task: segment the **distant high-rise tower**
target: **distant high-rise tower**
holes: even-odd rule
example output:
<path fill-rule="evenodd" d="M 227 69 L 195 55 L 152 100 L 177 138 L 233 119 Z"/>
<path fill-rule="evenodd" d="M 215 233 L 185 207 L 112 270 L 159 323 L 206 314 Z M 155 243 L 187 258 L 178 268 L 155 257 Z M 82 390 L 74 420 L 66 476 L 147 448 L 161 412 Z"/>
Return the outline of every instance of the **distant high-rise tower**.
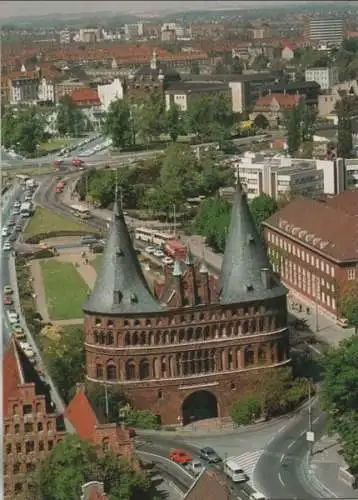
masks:
<path fill-rule="evenodd" d="M 339 19 L 317 19 L 309 18 L 306 25 L 305 37 L 307 42 L 312 43 L 320 43 L 331 47 L 338 46 L 343 42 L 344 36 L 344 29 L 343 20 Z"/>

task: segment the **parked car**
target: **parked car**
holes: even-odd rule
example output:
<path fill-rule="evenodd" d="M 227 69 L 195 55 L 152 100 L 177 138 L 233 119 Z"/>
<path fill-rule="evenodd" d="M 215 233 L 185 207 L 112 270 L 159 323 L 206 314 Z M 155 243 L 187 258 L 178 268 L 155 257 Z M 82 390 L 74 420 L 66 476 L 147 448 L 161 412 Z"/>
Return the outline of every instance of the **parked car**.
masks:
<path fill-rule="evenodd" d="M 9 285 L 5 285 L 3 291 L 5 296 L 6 295 L 11 295 L 13 294 L 13 290 L 11 286 Z"/>
<path fill-rule="evenodd" d="M 11 243 L 8 241 L 6 241 L 3 246 L 3 251 L 10 251 L 12 248 Z"/>
<path fill-rule="evenodd" d="M 7 237 L 9 233 L 9 229 L 7 227 L 3 227 L 2 230 L 2 237 Z"/>
<path fill-rule="evenodd" d="M 24 333 L 24 331 L 22 327 L 19 323 L 18 323 L 13 326 L 13 331 L 16 333 Z"/>
<path fill-rule="evenodd" d="M 11 296 L 7 295 L 5 295 L 3 301 L 4 305 L 7 306 L 11 306 L 13 304 L 13 300 Z"/>
<path fill-rule="evenodd" d="M 164 257 L 163 259 L 163 263 L 166 265 L 170 265 L 174 263 L 172 262 L 174 262 L 172 258 L 168 257 Z"/>
<path fill-rule="evenodd" d="M 7 314 L 10 324 L 14 325 L 14 324 L 18 323 L 19 319 L 18 313 L 14 310 L 9 310 L 8 309 Z"/>
<path fill-rule="evenodd" d="M 186 452 L 182 450 L 178 449 L 175 449 L 170 451 L 169 455 L 169 459 L 176 463 L 180 465 L 184 465 L 187 464 L 192 461 L 192 456 Z"/>
<path fill-rule="evenodd" d="M 154 256 L 160 258 L 164 257 L 165 256 L 164 252 L 161 251 L 161 250 L 157 250 L 154 252 Z"/>
<path fill-rule="evenodd" d="M 14 208 L 12 212 L 12 216 L 16 216 L 20 215 L 20 209 L 18 208 Z"/>
<path fill-rule="evenodd" d="M 156 247 L 150 246 L 149 246 L 145 248 L 145 251 L 150 254 L 154 253 L 156 251 L 155 248 Z"/>
<path fill-rule="evenodd" d="M 203 447 L 205 448 L 200 449 L 199 455 L 201 459 L 202 459 L 208 462 L 209 463 L 217 463 L 221 461 L 220 457 L 218 455 L 212 448 L 208 447 Z"/>
<path fill-rule="evenodd" d="M 202 471 L 203 471 L 204 467 L 202 463 L 198 460 L 194 460 L 190 462 L 188 466 L 188 471 L 189 471 L 195 476 L 199 476 Z"/>
<path fill-rule="evenodd" d="M 8 239 L 9 242 L 13 242 L 17 240 L 17 236 L 16 232 L 15 232 L 11 233 L 11 234 Z"/>
<path fill-rule="evenodd" d="M 345 318 L 339 318 L 336 322 L 337 325 L 342 328 L 348 328 L 349 324 L 348 320 Z"/>
<path fill-rule="evenodd" d="M 9 219 L 7 225 L 9 226 L 7 227 L 11 227 L 15 225 L 16 225 L 16 220 L 14 219 Z"/>

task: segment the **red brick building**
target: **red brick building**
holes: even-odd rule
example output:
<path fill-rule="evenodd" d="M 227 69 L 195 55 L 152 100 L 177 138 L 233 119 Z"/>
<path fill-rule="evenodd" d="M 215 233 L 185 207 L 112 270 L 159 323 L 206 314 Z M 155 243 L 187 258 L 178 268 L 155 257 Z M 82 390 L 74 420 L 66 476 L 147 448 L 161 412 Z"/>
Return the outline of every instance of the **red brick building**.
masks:
<path fill-rule="evenodd" d="M 220 479 L 218 473 L 212 470 L 204 469 L 195 481 L 192 486 L 185 495 L 183 500 L 233 500 L 237 497 L 229 491 L 231 490 L 224 481 Z"/>
<path fill-rule="evenodd" d="M 340 290 L 348 283 L 358 278 L 358 191 L 347 191 L 324 202 L 302 199 L 294 201 L 270 217 L 265 223 L 265 238 L 272 263 L 275 271 L 279 272 L 283 283 L 290 289 L 313 303 L 317 303 L 319 308 L 336 317 L 340 317 L 339 304 L 339 298 Z"/>
<path fill-rule="evenodd" d="M 273 369 L 290 363 L 288 339 L 286 297 L 287 289 L 277 281 L 269 263 L 264 245 L 259 236 L 248 206 L 246 196 L 238 184 L 234 197 L 231 223 L 219 282 L 211 278 L 204 263 L 197 269 L 189 254 L 185 263 L 176 262 L 172 273 L 157 297 L 153 296 L 145 280 L 121 210 L 116 202 L 112 225 L 103 257 L 103 263 L 94 288 L 83 307 L 85 314 L 84 321 L 87 381 L 92 384 L 108 384 L 120 387 L 135 408 L 151 410 L 159 416 L 163 424 L 187 423 L 197 419 L 229 416 L 232 406 L 239 398 L 253 390 Z"/>
<path fill-rule="evenodd" d="M 11 339 L 3 360 L 3 394 L 4 434 L 4 496 L 6 500 L 25 499 L 26 483 L 29 474 L 35 469 L 37 462 L 46 456 L 52 449 L 65 435 L 65 429 L 62 417 L 57 416 L 52 409 L 50 394 L 48 388 L 42 381 L 33 366 L 16 341 Z"/>

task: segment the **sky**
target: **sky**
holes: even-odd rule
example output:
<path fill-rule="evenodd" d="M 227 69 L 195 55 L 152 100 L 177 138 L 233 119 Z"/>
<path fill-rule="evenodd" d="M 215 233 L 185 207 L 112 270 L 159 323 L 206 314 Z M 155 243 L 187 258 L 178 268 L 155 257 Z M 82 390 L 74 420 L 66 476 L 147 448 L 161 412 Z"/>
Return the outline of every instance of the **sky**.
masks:
<path fill-rule="evenodd" d="M 216 10 L 221 9 L 255 8 L 266 6 L 272 6 L 283 3 L 279 1 L 227 1 L 221 0 L 193 1 L 153 1 L 149 0 L 145 1 L 67 1 L 41 1 L 0 1 L 0 19 L 6 19 L 14 17 L 40 16 L 59 13 L 64 14 L 94 13 L 99 12 L 111 11 L 115 13 L 131 14 L 171 12 L 178 12 L 194 10 Z M 286 1 L 285 4 L 290 3 L 298 3 L 296 2 Z M 303 1 L 304 5 L 309 2 Z"/>

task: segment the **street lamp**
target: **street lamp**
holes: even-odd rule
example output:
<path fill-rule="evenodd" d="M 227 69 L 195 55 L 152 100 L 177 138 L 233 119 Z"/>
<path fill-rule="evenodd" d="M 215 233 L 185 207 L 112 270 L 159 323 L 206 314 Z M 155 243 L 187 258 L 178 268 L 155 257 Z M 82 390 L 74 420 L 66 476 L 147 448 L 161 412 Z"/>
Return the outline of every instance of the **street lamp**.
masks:
<path fill-rule="evenodd" d="M 309 444 L 309 453 L 311 457 L 313 453 L 313 445 L 315 438 L 314 433 L 312 430 L 312 409 L 311 404 L 312 400 L 311 395 L 311 380 L 307 378 L 308 388 L 308 430 L 306 433 L 306 440 Z"/>

